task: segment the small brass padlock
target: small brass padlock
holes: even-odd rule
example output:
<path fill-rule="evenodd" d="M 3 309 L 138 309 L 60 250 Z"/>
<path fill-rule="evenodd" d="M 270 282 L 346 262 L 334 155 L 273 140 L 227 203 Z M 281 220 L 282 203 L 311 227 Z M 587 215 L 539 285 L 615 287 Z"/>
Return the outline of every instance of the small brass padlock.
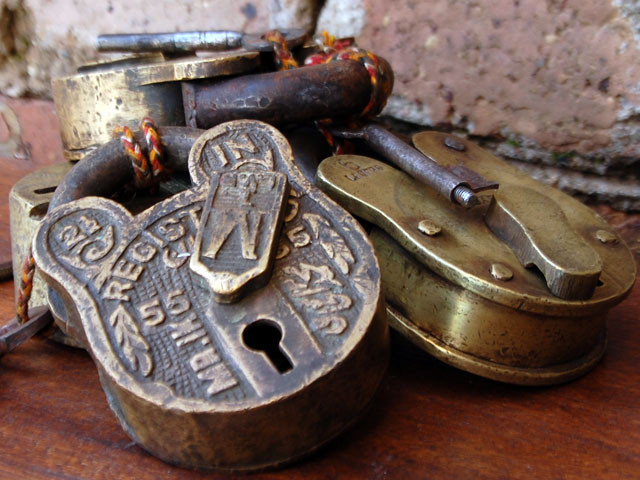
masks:
<path fill-rule="evenodd" d="M 543 385 L 567 381 L 589 371 L 603 355 L 606 346 L 605 321 L 609 309 L 624 299 L 635 281 L 636 267 L 632 253 L 609 225 L 590 209 L 560 191 L 534 180 L 470 142 L 436 132 L 422 132 L 413 137 L 414 146 L 449 172 L 461 167 L 498 182 L 501 186 L 492 194 L 477 194 L 481 204 L 467 210 L 387 164 L 367 157 L 349 155 L 330 157 L 321 163 L 317 175 L 319 186 L 352 213 L 376 225 L 371 235 L 381 266 L 391 325 L 434 356 L 452 365 L 489 378 L 524 385 Z"/>
<path fill-rule="evenodd" d="M 12 266 L 14 274 L 14 284 L 15 298 L 17 302 L 22 265 L 38 225 L 46 213 L 52 196 L 55 189 L 72 167 L 71 162 L 62 162 L 39 169 L 27 175 L 14 184 L 9 195 L 11 240 L 12 250 Z M 36 271 L 30 302 L 32 306 L 39 306 L 46 305 L 46 286 Z"/>
<path fill-rule="evenodd" d="M 189 170 L 194 187 L 157 204 L 134 217 L 113 200 L 82 196 L 99 186 L 104 194 L 129 168 L 116 140 L 88 155 L 61 184 L 51 204 L 57 207 L 44 218 L 33 244 L 36 263 L 52 288 L 52 309 L 61 328 L 81 341 L 94 358 L 109 404 L 130 436 L 148 451 L 171 463 L 197 468 L 252 470 L 291 461 L 334 437 L 360 415 L 380 383 L 388 359 L 388 337 L 377 262 L 365 233 L 353 218 L 308 182 L 296 167 L 287 141 L 275 128 L 257 121 L 234 121 L 204 132 L 190 129 L 161 129 L 172 169 L 178 169 L 180 154 L 190 147 Z"/>

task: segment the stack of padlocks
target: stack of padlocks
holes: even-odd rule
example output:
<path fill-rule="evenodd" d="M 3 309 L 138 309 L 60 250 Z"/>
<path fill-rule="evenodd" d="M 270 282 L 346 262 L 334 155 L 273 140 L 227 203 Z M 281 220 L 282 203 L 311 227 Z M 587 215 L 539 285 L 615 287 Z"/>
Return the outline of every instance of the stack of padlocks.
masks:
<path fill-rule="evenodd" d="M 524 386 L 565 382 L 590 370 L 605 352 L 605 316 L 629 291 L 637 274 L 631 252 L 608 225 L 588 208 L 559 191 L 532 180 L 463 138 L 436 132 L 414 134 L 411 147 L 372 121 L 391 91 L 393 73 L 385 60 L 328 35 L 312 43 L 299 31 L 256 37 L 226 32 L 109 36 L 99 39 L 101 49 L 134 53 L 125 59 L 81 68 L 76 76 L 54 80 L 54 92 L 66 157 L 79 163 L 56 165 L 25 178 L 11 191 L 14 267 L 32 246 L 38 271 L 32 304 L 48 305 L 58 328 L 58 338 L 87 349 L 95 361 L 109 404 L 129 435 L 145 449 L 171 463 L 203 469 L 252 470 L 282 464 L 310 452 L 352 424 L 364 410 L 381 382 L 388 360 L 388 319 L 390 326 L 439 359 L 472 373 Z M 56 186 L 42 223 L 25 214 L 38 208 L 33 192 Z M 135 124 L 150 116 L 162 129 L 145 122 L 144 132 L 111 139 L 115 126 Z M 131 182 L 136 171 L 147 191 L 128 198 L 121 187 Z M 146 169 L 145 165 L 154 162 L 165 171 Z M 367 222 L 366 231 L 348 212 Z M 148 140 L 148 153 L 137 142 Z"/>

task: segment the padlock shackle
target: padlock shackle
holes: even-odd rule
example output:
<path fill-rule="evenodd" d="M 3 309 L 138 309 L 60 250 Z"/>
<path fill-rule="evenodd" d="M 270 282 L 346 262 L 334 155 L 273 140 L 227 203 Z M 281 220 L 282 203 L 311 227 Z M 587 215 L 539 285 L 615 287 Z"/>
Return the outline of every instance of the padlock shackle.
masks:
<path fill-rule="evenodd" d="M 83 157 L 69 172 L 58 186 L 51 200 L 49 207 L 49 212 L 63 204 L 88 196 L 109 196 L 117 191 L 125 184 L 130 182 L 133 177 L 133 170 L 130 158 L 126 154 L 119 137 L 118 137 Z M 190 149 L 197 138 L 202 134 L 202 130 L 184 127 L 165 127 L 158 129 L 164 149 L 165 165 L 170 171 L 187 171 L 187 161 Z M 141 132 L 134 133 L 139 143 L 144 140 Z"/>
<path fill-rule="evenodd" d="M 365 109 L 371 98 L 372 88 L 370 75 L 364 66 L 357 61 L 347 60 L 269 73 L 244 75 L 222 80 L 216 79 L 181 83 L 186 123 L 191 127 L 208 128 L 225 121 L 249 118 L 276 125 L 293 124 L 314 120 L 357 117 Z M 385 76 L 393 81 L 392 69 L 386 60 L 378 58 Z"/>

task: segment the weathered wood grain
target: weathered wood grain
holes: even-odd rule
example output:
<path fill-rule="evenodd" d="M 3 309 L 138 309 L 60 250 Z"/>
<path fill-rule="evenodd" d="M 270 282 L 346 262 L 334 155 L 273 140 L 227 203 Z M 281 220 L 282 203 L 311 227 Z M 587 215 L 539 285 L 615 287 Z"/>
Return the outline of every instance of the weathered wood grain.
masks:
<path fill-rule="evenodd" d="M 640 373 L 636 354 L 640 349 L 640 327 L 638 323 L 640 289 L 636 286 L 625 302 L 611 312 L 609 323 L 609 347 L 605 358 L 596 369 L 584 377 L 566 385 L 548 388 L 527 388 L 504 385 L 469 375 L 427 357 L 401 338 L 394 338 L 391 363 L 386 380 L 366 415 L 353 429 L 304 461 L 279 471 L 257 475 L 264 478 L 476 478 L 628 478 L 640 475 Z M 220 478 L 224 475 L 204 474 L 171 467 L 145 453 L 130 441 L 110 412 L 91 360 L 86 353 L 36 338 L 0 360 L 0 478 L 109 478 L 166 479 Z M 0 317 L 6 320 L 11 314 L 12 283 L 0 284 Z"/>

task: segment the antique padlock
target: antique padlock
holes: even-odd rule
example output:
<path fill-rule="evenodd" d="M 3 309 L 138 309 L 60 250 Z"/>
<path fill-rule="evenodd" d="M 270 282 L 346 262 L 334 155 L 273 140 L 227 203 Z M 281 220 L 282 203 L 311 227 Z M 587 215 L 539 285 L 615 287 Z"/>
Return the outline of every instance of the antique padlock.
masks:
<path fill-rule="evenodd" d="M 114 126 L 136 123 L 146 115 L 152 115 L 157 122 L 164 125 L 185 125 L 180 81 L 223 76 L 244 73 L 259 68 L 258 50 L 238 49 L 232 52 L 216 52 L 204 58 L 192 57 L 167 59 L 163 54 L 157 53 L 82 66 L 77 75 L 55 78 L 52 82 L 53 92 L 63 145 L 63 155 L 68 161 L 41 168 L 24 177 L 14 185 L 10 193 L 12 259 L 16 301 L 20 282 L 21 266 L 36 228 L 45 213 L 54 190 L 77 160 L 112 138 Z M 34 306 L 45 305 L 44 285 L 36 270 L 30 304 Z"/>
<path fill-rule="evenodd" d="M 161 125 L 186 125 L 181 90 L 182 82 L 217 78 L 242 74 L 258 70 L 261 65 L 261 52 L 272 52 L 273 45 L 257 36 L 230 31 L 182 32 L 168 34 L 130 35 L 103 35 L 98 38 L 97 45 L 99 51 L 133 52 L 137 55 L 80 66 L 77 74 L 52 79 L 53 96 L 59 120 L 64 156 L 70 160 L 78 160 L 98 146 L 110 140 L 115 126 L 131 124 L 148 115 Z M 298 29 L 283 31 L 288 47 L 300 46 L 306 39 L 305 31 Z M 206 51 L 206 55 L 195 55 Z"/>
<path fill-rule="evenodd" d="M 353 214 L 375 224 L 370 236 L 379 259 L 391 325 L 425 350 L 449 364 L 492 379 L 524 385 L 543 385 L 567 381 L 587 372 L 601 359 L 606 347 L 605 320 L 609 309 L 624 299 L 635 281 L 636 267 L 632 253 L 609 225 L 590 209 L 560 191 L 533 180 L 471 142 L 439 132 L 421 132 L 412 138 L 416 148 L 449 172 L 462 167 L 500 184 L 498 190 L 477 194 L 480 204 L 467 210 L 390 165 L 364 156 L 334 156 L 323 161 L 318 170 L 318 185 Z"/>
<path fill-rule="evenodd" d="M 35 261 L 52 288 L 52 309 L 61 328 L 81 341 L 95 361 L 109 404 L 129 435 L 148 451 L 171 463 L 196 468 L 251 470 L 288 462 L 320 446 L 352 423 L 362 412 L 382 379 L 388 356 L 388 338 L 378 267 L 371 245 L 358 222 L 308 182 L 295 165 L 287 140 L 273 127 L 257 121 L 233 121 L 204 132 L 180 127 L 161 129 L 170 169 L 185 168 L 184 154 L 190 149 L 188 168 L 194 186 L 133 217 L 118 203 L 86 194 L 105 194 L 130 174 L 131 168 L 116 139 L 86 156 L 60 184 L 33 243 Z"/>
<path fill-rule="evenodd" d="M 22 178 L 14 184 L 9 194 L 11 240 L 12 256 L 12 268 L 14 279 L 14 294 L 16 303 L 20 296 L 20 288 L 23 264 L 28 255 L 28 251 L 37 228 L 48 209 L 55 190 L 74 165 L 74 162 L 67 161 L 50 165 L 34 171 Z M 128 198 L 120 198 L 121 203 L 132 212 L 138 212 L 150 205 L 174 193 L 188 188 L 189 184 L 187 179 L 175 177 L 161 184 L 154 195 L 133 195 Z M 37 268 L 33 278 L 29 303 L 30 308 L 43 307 L 47 305 L 47 288 Z M 72 338 L 62 335 L 58 332 L 52 332 L 52 339 L 75 346 L 79 346 Z"/>
<path fill-rule="evenodd" d="M 119 60 L 82 66 L 76 75 L 54 79 L 52 83 L 54 99 L 58 113 L 65 158 L 77 160 L 97 146 L 108 141 L 114 127 L 133 123 L 148 114 L 160 125 L 186 125 L 198 128 L 209 128 L 224 121 L 249 118 L 279 124 L 352 115 L 362 111 L 371 99 L 373 87 L 367 69 L 357 61 L 335 62 L 298 69 L 273 72 L 273 43 L 254 35 L 213 35 L 208 42 L 206 32 L 180 32 L 172 34 L 133 35 L 129 34 L 101 36 L 98 40 L 99 49 L 109 51 L 134 52 L 140 55 Z M 302 44 L 307 36 L 299 28 L 283 32 L 287 46 L 302 48 L 307 56 L 315 50 Z M 381 83 L 388 91 L 393 81 L 391 66 L 380 57 Z M 195 56 L 195 51 L 203 47 L 215 50 L 204 57 Z"/>
<path fill-rule="evenodd" d="M 82 66 L 76 75 L 52 79 L 53 96 L 59 121 L 64 156 L 69 160 L 78 160 L 91 151 L 111 139 L 116 126 L 133 124 L 148 114 L 160 125 L 185 125 L 185 120 L 181 91 L 181 82 L 185 80 L 196 80 L 244 73 L 259 68 L 259 52 L 242 50 L 219 52 L 204 58 L 192 57 L 169 59 L 160 53 L 144 55 Z"/>
<path fill-rule="evenodd" d="M 172 34 L 133 35 L 107 35 L 98 38 L 98 48 L 103 51 L 135 52 L 142 55 L 80 67 L 78 74 L 54 79 L 52 83 L 65 157 L 70 160 L 78 160 L 101 144 L 111 140 L 114 127 L 134 123 L 149 114 L 161 125 L 185 125 L 207 128 L 227 120 L 242 118 L 253 118 L 287 123 L 306 118 L 359 111 L 366 105 L 371 95 L 371 86 L 367 71 L 358 62 L 338 62 L 327 65 L 271 74 L 245 75 L 263 68 L 269 53 L 273 55 L 273 44 L 255 35 L 244 35 L 237 32 L 184 32 Z M 21 267 L 36 225 L 45 212 L 50 195 L 72 164 L 45 167 L 25 177 L 12 190 L 10 198 L 12 226 L 12 258 L 17 300 Z M 288 47 L 301 47 L 306 37 L 303 30 L 292 29 L 284 32 Z M 36 271 L 31 305 L 44 305 L 43 285 Z M 392 81 L 392 73 L 388 64 L 382 60 L 388 81 Z M 195 50 L 214 50 L 204 57 L 194 56 Z M 221 78 L 242 75 L 227 82 Z M 307 95 L 298 95 L 299 89 L 304 87 Z M 162 188 L 172 193 L 176 188 Z"/>

